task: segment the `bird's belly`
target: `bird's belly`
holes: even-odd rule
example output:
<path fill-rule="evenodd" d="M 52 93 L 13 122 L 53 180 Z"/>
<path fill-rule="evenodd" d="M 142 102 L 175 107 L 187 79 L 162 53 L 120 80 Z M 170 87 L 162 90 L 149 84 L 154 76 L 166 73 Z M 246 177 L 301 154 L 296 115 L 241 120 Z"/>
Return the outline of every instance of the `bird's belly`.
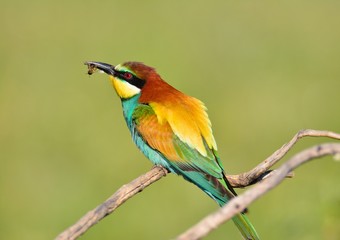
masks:
<path fill-rule="evenodd" d="M 136 131 L 132 131 L 131 133 L 134 142 L 140 150 L 152 163 L 156 165 L 160 165 L 168 169 L 169 171 L 174 172 L 171 166 L 168 161 L 169 160 L 166 160 L 162 154 L 157 151 L 153 149 L 148 145 L 145 142 L 142 138 Z"/>

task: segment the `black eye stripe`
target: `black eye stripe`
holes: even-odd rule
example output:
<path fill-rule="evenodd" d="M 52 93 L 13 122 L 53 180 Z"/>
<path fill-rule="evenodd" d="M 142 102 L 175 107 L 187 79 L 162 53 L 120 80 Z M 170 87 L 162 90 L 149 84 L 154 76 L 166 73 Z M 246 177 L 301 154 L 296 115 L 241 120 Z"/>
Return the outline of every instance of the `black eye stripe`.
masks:
<path fill-rule="evenodd" d="M 145 80 L 141 79 L 137 77 L 133 74 L 129 72 L 123 71 L 125 72 L 118 72 L 118 77 L 129 83 L 132 85 L 136 86 L 137 88 L 142 89 L 142 88 L 145 84 Z M 126 74 L 129 73 L 131 74 Z"/>

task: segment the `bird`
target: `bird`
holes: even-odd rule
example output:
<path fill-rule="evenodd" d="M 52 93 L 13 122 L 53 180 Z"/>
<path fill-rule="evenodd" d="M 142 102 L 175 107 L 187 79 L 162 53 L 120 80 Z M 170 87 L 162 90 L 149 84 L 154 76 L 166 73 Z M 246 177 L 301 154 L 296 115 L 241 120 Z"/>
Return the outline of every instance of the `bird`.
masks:
<path fill-rule="evenodd" d="M 109 79 L 121 101 L 124 118 L 131 133 L 134 142 L 142 153 L 155 165 L 163 166 L 170 172 L 181 176 L 201 189 L 221 207 L 226 204 L 229 200 L 237 195 L 228 181 L 221 161 L 218 154 L 217 145 L 212 132 L 211 122 L 207 114 L 207 109 L 203 102 L 178 90 L 162 79 L 155 69 L 140 62 L 129 61 L 115 66 L 107 63 L 92 61 L 86 61 L 89 76 L 98 70 L 109 75 Z M 248 218 L 245 210 L 232 218 L 244 239 L 255 240 L 260 239 L 255 229 Z"/>

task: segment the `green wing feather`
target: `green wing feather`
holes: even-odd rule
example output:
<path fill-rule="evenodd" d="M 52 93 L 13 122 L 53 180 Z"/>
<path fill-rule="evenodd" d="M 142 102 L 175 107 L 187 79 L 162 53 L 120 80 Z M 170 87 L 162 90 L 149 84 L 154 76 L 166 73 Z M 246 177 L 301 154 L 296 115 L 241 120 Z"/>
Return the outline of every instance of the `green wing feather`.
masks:
<path fill-rule="evenodd" d="M 142 104 L 136 107 L 132 117 L 136 130 L 146 144 L 154 150 L 161 154 L 171 170 L 197 186 L 217 202 L 221 206 L 227 203 L 229 199 L 235 196 L 236 194 L 228 182 L 224 174 L 224 170 L 216 150 L 209 148 L 203 139 L 204 144 L 206 148 L 207 155 L 203 156 L 199 151 L 191 147 L 180 139 L 174 132 L 168 123 L 159 123 L 158 118 L 150 105 Z M 259 239 L 259 238 L 254 228 L 245 214 L 242 213 L 235 216 L 233 220 L 236 225 L 245 239 Z M 141 149 L 143 152 L 143 147 L 139 146 Z M 149 159 L 154 162 L 153 159 Z"/>

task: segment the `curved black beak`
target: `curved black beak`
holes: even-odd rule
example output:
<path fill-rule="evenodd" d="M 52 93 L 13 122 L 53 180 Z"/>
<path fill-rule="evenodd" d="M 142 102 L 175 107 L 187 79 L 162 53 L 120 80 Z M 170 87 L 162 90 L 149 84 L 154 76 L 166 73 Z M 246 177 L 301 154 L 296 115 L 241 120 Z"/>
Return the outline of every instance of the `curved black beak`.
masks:
<path fill-rule="evenodd" d="M 97 69 L 104 71 L 107 74 L 114 76 L 116 71 L 115 70 L 114 68 L 115 66 L 105 63 L 92 61 L 86 61 L 84 64 L 88 66 L 88 74 L 91 75 Z"/>

